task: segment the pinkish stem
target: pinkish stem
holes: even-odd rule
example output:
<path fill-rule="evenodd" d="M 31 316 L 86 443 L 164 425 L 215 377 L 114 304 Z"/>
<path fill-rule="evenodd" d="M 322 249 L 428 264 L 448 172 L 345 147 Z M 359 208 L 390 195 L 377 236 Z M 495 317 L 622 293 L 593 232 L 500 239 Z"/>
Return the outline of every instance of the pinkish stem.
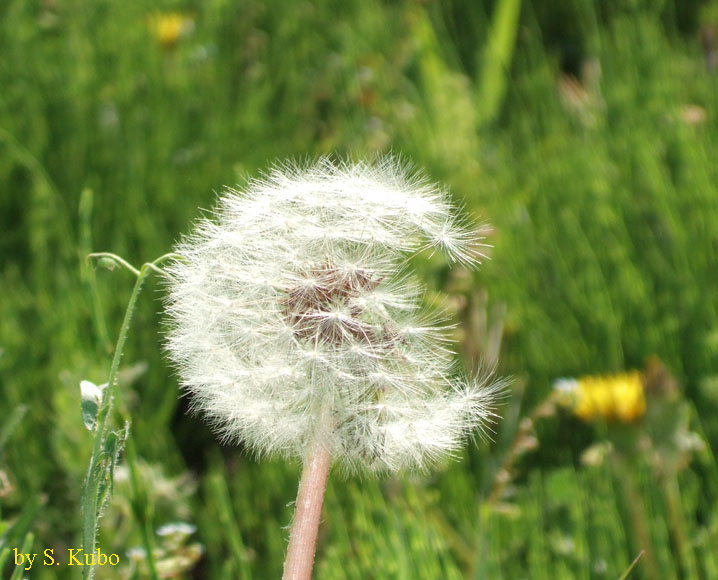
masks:
<path fill-rule="evenodd" d="M 284 566 L 283 580 L 310 580 L 314 562 L 319 525 L 326 486 L 331 460 L 330 451 L 324 445 L 316 444 L 310 448 L 305 460 L 297 497 L 293 522 L 291 528 L 289 544 Z"/>

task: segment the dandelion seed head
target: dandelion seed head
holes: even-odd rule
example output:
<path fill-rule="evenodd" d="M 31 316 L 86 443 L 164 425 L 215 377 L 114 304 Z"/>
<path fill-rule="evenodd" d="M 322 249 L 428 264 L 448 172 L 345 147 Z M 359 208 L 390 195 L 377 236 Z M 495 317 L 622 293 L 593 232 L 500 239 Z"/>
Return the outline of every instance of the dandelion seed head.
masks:
<path fill-rule="evenodd" d="M 441 250 L 451 261 L 474 267 L 481 255 L 479 232 L 457 217 L 446 190 L 410 173 L 391 157 L 375 163 L 342 164 L 326 158 L 308 166 L 282 165 L 250 183 L 244 191 L 225 190 L 212 217 L 203 219 L 177 247 L 179 259 L 171 265 L 167 309 L 171 323 L 166 346 L 195 409 L 204 413 L 226 440 L 242 441 L 258 453 L 302 457 L 309 442 L 321 437 L 336 462 L 351 470 L 358 468 L 380 471 L 425 467 L 455 452 L 472 432 L 490 429 L 498 388 L 484 380 L 469 382 L 457 376 L 443 320 L 422 305 L 422 288 L 407 266 L 408 257 L 426 248 Z"/>

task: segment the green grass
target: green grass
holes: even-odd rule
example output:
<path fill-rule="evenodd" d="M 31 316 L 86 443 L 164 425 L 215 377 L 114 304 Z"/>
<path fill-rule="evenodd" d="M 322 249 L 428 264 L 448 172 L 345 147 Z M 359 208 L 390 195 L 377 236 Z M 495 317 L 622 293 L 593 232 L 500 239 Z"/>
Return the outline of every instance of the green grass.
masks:
<path fill-rule="evenodd" d="M 94 444 L 80 414 L 79 380 L 105 382 L 134 279 L 127 271 L 88 270 L 84 257 L 91 251 L 113 251 L 137 266 L 166 253 L 223 185 L 235 185 L 278 159 L 334 152 L 357 157 L 390 151 L 404 154 L 447 185 L 473 216 L 493 224 L 491 259 L 468 281 L 441 265 L 418 263 L 431 290 L 469 300 L 456 313 L 464 328 L 461 350 L 471 366 L 497 346 L 483 331 L 503 329 L 499 371 L 518 378 L 494 444 L 469 445 L 462 459 L 432 474 L 377 481 L 331 476 L 316 568 L 316 578 L 619 578 L 642 548 L 647 551 L 630 577 L 707 579 L 718 576 L 718 472 L 712 450 L 718 448 L 718 168 L 718 73 L 707 70 L 698 28 L 712 24 L 697 2 L 454 1 L 439 3 L 361 1 L 305 3 L 215 0 L 204 2 L 33 2 L 6 0 L 0 4 L 0 521 L 0 576 L 10 577 L 13 548 L 32 543 L 32 552 L 81 546 L 80 493 Z M 204 546 L 196 578 L 279 578 L 299 467 L 252 459 L 240 448 L 220 446 L 198 417 L 188 416 L 161 348 L 161 285 L 151 278 L 140 297 L 124 353 L 114 427 L 131 418 L 132 452 L 119 462 L 114 498 L 101 521 L 99 543 L 104 552 L 116 551 L 129 574 L 128 549 L 142 545 L 143 532 L 168 553 L 191 555 Z M 642 368 L 650 355 L 659 356 L 682 386 L 674 402 L 655 397 L 654 415 L 633 428 L 589 427 L 561 412 L 535 422 L 538 447 L 519 456 L 500 502 L 486 500 L 521 420 L 548 395 L 553 378 Z M 163 48 L 148 30 L 149 15 L 168 10 L 183 10 L 195 24 L 172 48 Z M 199 528 L 183 545 L 172 547 L 154 532 L 164 524 L 181 519 Z M 584 465 L 579 456 L 589 444 L 612 440 L 615 452 L 600 465 Z M 79 578 L 76 568 L 35 566 L 29 578 Z M 684 442 L 693 431 L 706 443 L 699 451 L 680 453 L 673 436 Z M 118 578 L 120 572 L 99 568 L 98 578 Z M 652 441 L 659 463 L 640 441 Z M 704 117 L 694 124 L 685 119 L 690 111 Z"/>

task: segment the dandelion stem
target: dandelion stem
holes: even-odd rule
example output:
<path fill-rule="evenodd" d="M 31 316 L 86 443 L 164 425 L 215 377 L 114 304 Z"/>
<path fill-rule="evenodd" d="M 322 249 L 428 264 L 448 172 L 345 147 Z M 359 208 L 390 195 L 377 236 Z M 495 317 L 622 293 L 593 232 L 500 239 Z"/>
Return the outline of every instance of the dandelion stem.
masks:
<path fill-rule="evenodd" d="M 311 578 L 315 555 L 320 519 L 326 486 L 331 460 L 330 450 L 320 442 L 315 442 L 309 449 L 305 460 L 297 497 L 294 517 L 291 529 L 288 549 L 284 567 L 283 580 L 307 580 Z"/>

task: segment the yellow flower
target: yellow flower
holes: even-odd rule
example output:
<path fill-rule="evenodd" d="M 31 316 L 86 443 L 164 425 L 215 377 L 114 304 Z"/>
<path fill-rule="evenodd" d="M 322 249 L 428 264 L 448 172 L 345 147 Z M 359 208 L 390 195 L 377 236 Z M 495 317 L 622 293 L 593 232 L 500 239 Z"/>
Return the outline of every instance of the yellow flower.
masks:
<path fill-rule="evenodd" d="M 575 415 L 586 422 L 598 419 L 628 423 L 636 421 L 644 415 L 646 406 L 644 388 L 641 375 L 637 370 L 631 372 L 608 376 L 587 376 L 576 379 L 562 379 L 556 382 L 554 386 L 559 393 L 559 400 L 565 407 L 570 407 Z"/>
<path fill-rule="evenodd" d="M 162 47 L 166 49 L 172 48 L 177 42 L 180 37 L 189 33 L 194 28 L 194 21 L 192 17 L 177 12 L 158 13 L 149 18 L 149 27 L 151 31 L 157 39 Z"/>

